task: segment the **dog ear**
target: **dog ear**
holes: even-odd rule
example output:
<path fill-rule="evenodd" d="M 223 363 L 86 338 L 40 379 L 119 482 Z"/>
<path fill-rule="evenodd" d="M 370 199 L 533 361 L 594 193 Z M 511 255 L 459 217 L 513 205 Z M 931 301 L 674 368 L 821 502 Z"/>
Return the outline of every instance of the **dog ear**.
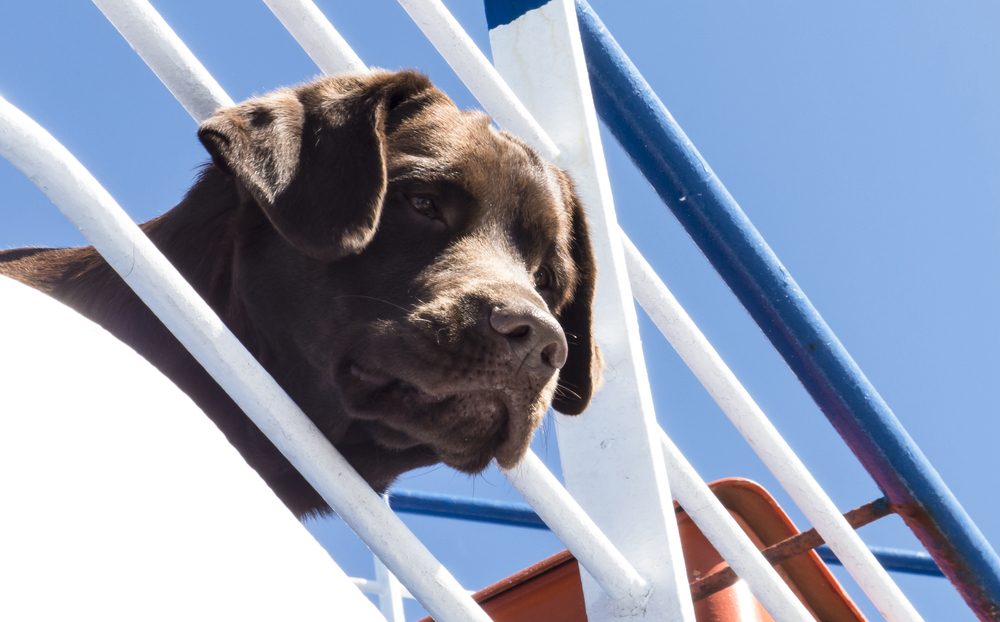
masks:
<path fill-rule="evenodd" d="M 578 276 L 573 298 L 556 316 L 567 338 L 568 350 L 567 360 L 560 372 L 553 408 L 559 412 L 568 415 L 581 414 L 589 404 L 593 393 L 599 385 L 603 359 L 593 335 L 593 304 L 596 282 L 596 266 L 584 210 L 567 175 L 559 170 L 559 178 L 564 200 L 568 203 L 573 223 L 571 246 L 571 256 L 575 264 Z"/>
<path fill-rule="evenodd" d="M 294 89 L 285 89 L 221 110 L 202 123 L 197 134 L 217 167 L 232 174 L 257 202 L 279 233 L 303 253 L 327 262 L 362 251 L 375 234 L 386 189 L 386 122 L 391 109 L 421 92 L 433 88 L 427 78 L 414 72 L 378 72 L 360 75 L 328 78 Z"/>

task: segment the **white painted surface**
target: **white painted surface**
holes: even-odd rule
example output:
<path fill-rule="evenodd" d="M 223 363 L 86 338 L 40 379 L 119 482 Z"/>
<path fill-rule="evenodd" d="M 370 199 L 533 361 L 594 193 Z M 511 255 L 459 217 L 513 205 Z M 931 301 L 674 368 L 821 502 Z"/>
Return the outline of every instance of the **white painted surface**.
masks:
<path fill-rule="evenodd" d="M 623 233 L 629 272 L 638 302 L 733 424 L 780 483 L 842 562 L 845 568 L 888 620 L 918 621 L 922 618 L 843 516 L 836 506 L 719 355 L 666 286 Z"/>
<path fill-rule="evenodd" d="M 385 504 L 260 365 L 103 188 L 62 145 L 18 109 L 0 97 L 0 153 L 37 185 L 108 261 L 111 266 L 324 499 L 441 622 L 488 621 L 488 617 L 448 572 Z"/>
<path fill-rule="evenodd" d="M 559 417 L 557 429 L 563 472 L 568 488 L 602 530 L 654 588 L 644 611 L 619 612 L 589 574 L 582 572 L 588 616 L 594 622 L 622 617 L 635 620 L 694 620 L 694 616 L 648 378 L 639 338 L 637 317 L 628 282 L 611 192 L 572 1 L 554 0 L 506 25 L 492 29 L 490 35 L 495 65 L 560 150 L 559 163 L 571 172 L 590 218 L 593 245 L 597 254 L 600 278 L 595 301 L 595 331 L 606 361 L 605 384 L 586 413 L 577 417 Z"/>
<path fill-rule="evenodd" d="M 0 522 L 0 620 L 284 620 L 329 619 L 368 621 L 383 620 L 379 613 L 235 451 L 205 415 L 186 396 L 141 357 L 99 327 L 46 296 L 0 276 L 0 487 L 3 509 Z"/>

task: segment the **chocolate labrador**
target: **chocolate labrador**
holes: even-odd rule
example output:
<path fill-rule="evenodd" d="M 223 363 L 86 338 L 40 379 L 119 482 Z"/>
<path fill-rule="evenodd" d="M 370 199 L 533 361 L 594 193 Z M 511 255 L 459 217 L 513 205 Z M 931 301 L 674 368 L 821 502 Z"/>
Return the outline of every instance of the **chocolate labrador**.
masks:
<path fill-rule="evenodd" d="M 483 113 L 462 111 L 418 72 L 383 72 L 326 78 L 219 110 L 199 127 L 198 136 L 213 159 L 178 206 L 141 227 L 374 489 L 384 491 L 401 472 L 440 461 L 466 473 L 480 472 L 493 458 L 507 468 L 521 459 L 550 402 L 560 413 L 578 414 L 588 405 L 600 360 L 590 333 L 595 271 L 584 215 L 569 178 L 517 138 L 493 128 Z M 62 249 L 23 249 L 0 252 L 0 272 L 48 293 L 97 322 L 145 356 L 196 401 L 297 516 L 328 510 L 324 502 L 90 247 Z"/>

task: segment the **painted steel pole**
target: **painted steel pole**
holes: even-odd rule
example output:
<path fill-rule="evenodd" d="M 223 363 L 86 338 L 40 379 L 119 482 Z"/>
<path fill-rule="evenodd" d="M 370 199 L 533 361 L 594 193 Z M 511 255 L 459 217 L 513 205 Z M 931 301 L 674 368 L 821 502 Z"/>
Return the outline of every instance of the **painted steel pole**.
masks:
<path fill-rule="evenodd" d="M 606 123 L 643 173 L 739 299 L 906 522 L 979 617 L 1000 621 L 1000 558 L 844 347 L 664 106 L 588 5 L 581 1 L 576 4 L 596 105 Z"/>
<path fill-rule="evenodd" d="M 262 0 L 325 75 L 351 72 L 366 72 L 368 68 L 347 42 L 311 0 Z"/>
<path fill-rule="evenodd" d="M 614 546 L 607 537 L 590 518 L 579 507 L 567 491 L 533 453 L 529 452 L 518 465 L 506 472 L 508 478 L 550 528 L 575 556 L 585 570 L 592 575 L 606 595 L 615 601 L 615 610 L 641 610 L 648 600 L 652 587 Z"/>
<path fill-rule="evenodd" d="M 591 576 L 582 572 L 588 617 L 595 622 L 618 617 L 635 620 L 695 620 L 655 415 L 638 332 L 638 322 L 627 279 L 608 178 L 572 3 L 567 0 L 544 2 L 487 0 L 486 5 L 494 62 L 499 71 L 560 150 L 559 164 L 570 170 L 588 212 L 600 275 L 594 308 L 596 337 L 605 357 L 605 387 L 595 395 L 593 405 L 580 417 L 559 417 L 557 429 L 563 473 L 568 488 L 591 517 L 654 588 L 644 610 L 618 612 Z"/>
<path fill-rule="evenodd" d="M 109 0 L 92 0 L 100 10 L 193 118 L 204 119 L 211 115 L 218 107 L 232 105 L 233 101 L 197 59 L 190 50 L 149 3 L 145 1 Z"/>
<path fill-rule="evenodd" d="M 405 622 L 405 617 L 402 592 L 403 588 L 397 578 L 377 556 L 373 555 L 373 560 L 375 579 L 378 586 L 377 594 L 379 603 L 379 609 L 388 622 Z M 388 495 L 382 495 L 383 501 L 388 505 Z"/>

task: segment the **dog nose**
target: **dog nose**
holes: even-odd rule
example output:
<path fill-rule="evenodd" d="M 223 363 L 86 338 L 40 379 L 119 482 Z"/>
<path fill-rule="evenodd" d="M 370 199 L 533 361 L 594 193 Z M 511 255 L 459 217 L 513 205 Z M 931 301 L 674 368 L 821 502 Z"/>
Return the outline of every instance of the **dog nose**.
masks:
<path fill-rule="evenodd" d="M 490 312 L 489 322 L 492 329 L 506 338 L 516 356 L 523 361 L 524 365 L 532 369 L 549 370 L 557 370 L 563 367 L 567 358 L 568 348 L 564 332 L 555 319 L 534 305 L 525 303 L 493 308 Z"/>

